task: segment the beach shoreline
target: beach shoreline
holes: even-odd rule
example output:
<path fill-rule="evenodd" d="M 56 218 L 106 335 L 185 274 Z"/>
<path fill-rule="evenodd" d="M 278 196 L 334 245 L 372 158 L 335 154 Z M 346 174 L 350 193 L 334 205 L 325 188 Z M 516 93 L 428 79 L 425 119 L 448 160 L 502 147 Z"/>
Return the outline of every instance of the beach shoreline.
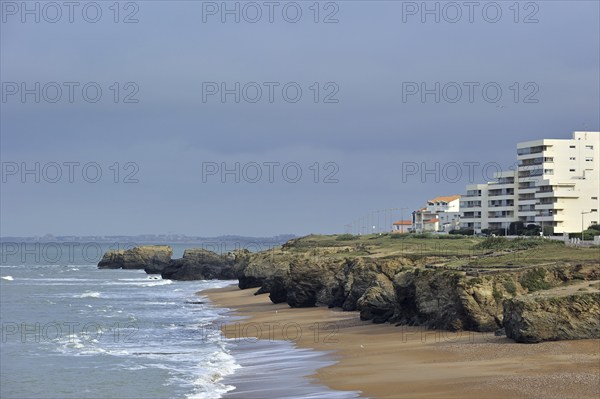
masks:
<path fill-rule="evenodd" d="M 358 313 L 320 307 L 291 309 L 286 303 L 272 304 L 267 294 L 254 296 L 255 289 L 239 290 L 236 286 L 207 290 L 198 294 L 208 297 L 215 306 L 231 309 L 237 320 L 219 327 L 228 339 L 249 341 L 254 338 L 265 340 L 289 340 L 298 347 L 328 352 L 336 364 L 318 369 L 311 377 L 334 390 L 347 391 L 361 391 L 363 396 L 373 398 L 491 398 L 503 397 L 576 398 L 597 398 L 600 394 L 600 340 L 561 341 L 536 344 L 517 344 L 504 337 L 495 337 L 493 333 L 433 331 L 418 327 L 397 326 L 360 321 Z"/>

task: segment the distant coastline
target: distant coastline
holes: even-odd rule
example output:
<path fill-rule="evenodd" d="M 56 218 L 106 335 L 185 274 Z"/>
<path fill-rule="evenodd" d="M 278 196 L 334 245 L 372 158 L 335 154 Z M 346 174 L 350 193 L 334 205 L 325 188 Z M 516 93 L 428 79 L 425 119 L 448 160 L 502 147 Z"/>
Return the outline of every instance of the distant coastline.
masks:
<path fill-rule="evenodd" d="M 199 236 L 190 236 L 178 234 L 161 234 L 157 235 L 153 234 L 133 235 L 57 235 L 48 234 L 41 236 L 0 236 L 0 242 L 86 242 L 109 243 L 120 242 L 125 243 L 129 242 L 142 243 L 162 244 L 177 243 L 201 243 L 209 241 L 243 241 L 276 242 L 285 242 L 298 236 L 293 234 L 283 234 L 267 237 L 260 237 L 236 235 L 225 235 L 205 237 Z"/>

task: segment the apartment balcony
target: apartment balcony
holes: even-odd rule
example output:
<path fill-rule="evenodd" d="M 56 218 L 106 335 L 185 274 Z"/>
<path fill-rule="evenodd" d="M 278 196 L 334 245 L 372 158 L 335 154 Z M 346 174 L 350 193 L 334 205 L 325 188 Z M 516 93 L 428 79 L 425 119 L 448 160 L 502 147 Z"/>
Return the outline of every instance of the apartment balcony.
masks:
<path fill-rule="evenodd" d="M 553 157 L 541 157 L 537 156 L 539 157 L 525 159 L 521 159 L 518 164 L 518 167 L 536 166 L 546 164 L 552 164 L 553 162 Z"/>
<path fill-rule="evenodd" d="M 502 189 L 506 190 L 507 189 L 513 189 L 515 185 L 514 183 L 505 183 L 497 182 L 489 185 L 489 189 L 491 190 Z"/>
<path fill-rule="evenodd" d="M 535 198 L 548 198 L 556 196 L 554 195 L 554 191 L 537 191 L 535 194 Z"/>
<path fill-rule="evenodd" d="M 463 212 L 461 216 L 461 218 L 480 218 L 481 216 L 481 212 L 474 212 L 470 211 L 472 212 Z"/>
<path fill-rule="evenodd" d="M 528 206 L 526 207 L 521 207 L 518 209 L 518 213 L 520 214 L 528 212 L 534 212 L 536 211 L 535 206 Z"/>
<path fill-rule="evenodd" d="M 552 145 L 540 145 L 542 146 L 528 147 L 517 149 L 517 154 L 519 158 L 523 157 L 527 157 L 538 158 L 539 154 L 546 152 L 551 152 L 552 150 Z"/>
<path fill-rule="evenodd" d="M 488 218 L 491 219 L 514 219 L 514 212 L 504 212 L 500 213 L 490 212 L 488 214 Z"/>
<path fill-rule="evenodd" d="M 499 201 L 515 201 L 516 199 L 515 195 L 500 195 L 498 196 L 492 197 L 494 200 Z"/>
<path fill-rule="evenodd" d="M 460 209 L 471 208 L 481 208 L 481 201 L 466 201 L 460 203 Z"/>
<path fill-rule="evenodd" d="M 541 204 L 536 205 L 536 210 L 540 210 L 557 209 L 564 209 L 565 207 L 564 203 L 560 202 L 553 202 L 555 203 Z"/>
<path fill-rule="evenodd" d="M 537 188 L 534 186 L 526 188 L 519 188 L 519 195 L 524 194 L 534 194 L 537 192 Z"/>
<path fill-rule="evenodd" d="M 461 210 L 474 209 L 481 209 L 481 205 L 471 205 L 469 206 L 465 205 L 460 207 Z"/>
<path fill-rule="evenodd" d="M 533 220 L 538 213 L 539 212 L 534 210 L 532 211 L 521 211 L 517 212 L 519 219 L 524 218 L 525 218 L 528 220 Z"/>
<path fill-rule="evenodd" d="M 500 212 L 504 211 L 505 212 L 514 211 L 514 208 L 516 208 L 512 205 L 505 205 L 501 206 L 492 206 L 488 207 L 488 210 L 491 212 L 496 212 L 496 211 Z"/>
<path fill-rule="evenodd" d="M 519 190 L 534 188 L 536 188 L 538 187 L 537 180 L 533 181 L 521 181 L 521 179 L 518 183 L 518 186 Z"/>
<path fill-rule="evenodd" d="M 536 192 L 535 190 L 530 190 L 524 191 L 526 190 L 520 190 L 518 194 L 518 198 L 521 200 L 533 199 L 537 196 L 535 196 Z"/>
<path fill-rule="evenodd" d="M 545 175 L 553 175 L 553 169 L 543 168 L 535 169 L 531 169 L 531 167 L 522 167 L 524 168 L 519 167 L 519 170 L 518 175 L 519 179 L 534 178 L 538 178 Z"/>
<path fill-rule="evenodd" d="M 536 205 L 538 202 L 539 201 L 535 198 L 531 198 L 533 199 L 527 199 L 521 200 L 521 199 L 518 201 L 519 205 L 527 206 L 532 205 Z"/>
<path fill-rule="evenodd" d="M 497 184 L 514 184 L 515 182 L 515 181 L 514 177 L 502 177 L 497 179 Z"/>

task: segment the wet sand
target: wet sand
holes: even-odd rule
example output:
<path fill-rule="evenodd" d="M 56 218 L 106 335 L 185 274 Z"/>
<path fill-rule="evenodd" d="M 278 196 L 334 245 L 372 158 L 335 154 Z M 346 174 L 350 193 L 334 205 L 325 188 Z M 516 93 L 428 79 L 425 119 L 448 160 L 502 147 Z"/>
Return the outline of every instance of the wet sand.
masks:
<path fill-rule="evenodd" d="M 517 344 L 504 337 L 496 337 L 491 333 L 432 331 L 417 327 L 397 326 L 360 321 L 358 313 L 318 307 L 314 308 L 291 309 L 287 304 L 272 304 L 267 295 L 253 296 L 256 289 L 240 290 L 235 286 L 225 288 L 201 292 L 218 306 L 234 309 L 240 320 L 223 326 L 222 330 L 227 337 L 240 340 L 255 337 L 262 339 L 287 339 L 302 347 L 331 352 L 336 364 L 316 370 L 315 376 L 320 382 L 336 390 L 361 391 L 365 397 L 380 398 L 489 398 L 512 397 L 535 398 L 600 398 L 600 340 L 561 341 L 536 344 Z"/>

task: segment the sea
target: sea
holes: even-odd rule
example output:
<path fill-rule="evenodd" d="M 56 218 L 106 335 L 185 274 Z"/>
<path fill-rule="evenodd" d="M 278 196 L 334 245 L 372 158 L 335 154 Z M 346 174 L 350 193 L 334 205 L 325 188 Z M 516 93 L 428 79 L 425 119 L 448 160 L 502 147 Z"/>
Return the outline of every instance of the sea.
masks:
<path fill-rule="evenodd" d="M 0 357 L 0 397 L 4 399 L 63 398 L 105 399 L 110 398 L 146 399 L 157 398 L 306 398 L 341 399 L 361 397 L 359 392 L 332 390 L 309 377 L 319 368 L 334 364 L 330 354 L 297 347 L 289 341 L 224 338 L 220 330 L 220 325 L 237 320 L 230 309 L 216 307 L 198 291 L 236 284 L 236 281 L 171 281 L 148 275 L 142 270 L 122 270 L 98 269 L 96 265 L 104 251 L 115 248 L 115 244 L 103 243 L 71 244 L 59 243 L 2 243 L 0 270 L 0 319 L 2 330 Z M 185 249 L 202 245 L 171 243 L 175 257 L 181 257 Z"/>

